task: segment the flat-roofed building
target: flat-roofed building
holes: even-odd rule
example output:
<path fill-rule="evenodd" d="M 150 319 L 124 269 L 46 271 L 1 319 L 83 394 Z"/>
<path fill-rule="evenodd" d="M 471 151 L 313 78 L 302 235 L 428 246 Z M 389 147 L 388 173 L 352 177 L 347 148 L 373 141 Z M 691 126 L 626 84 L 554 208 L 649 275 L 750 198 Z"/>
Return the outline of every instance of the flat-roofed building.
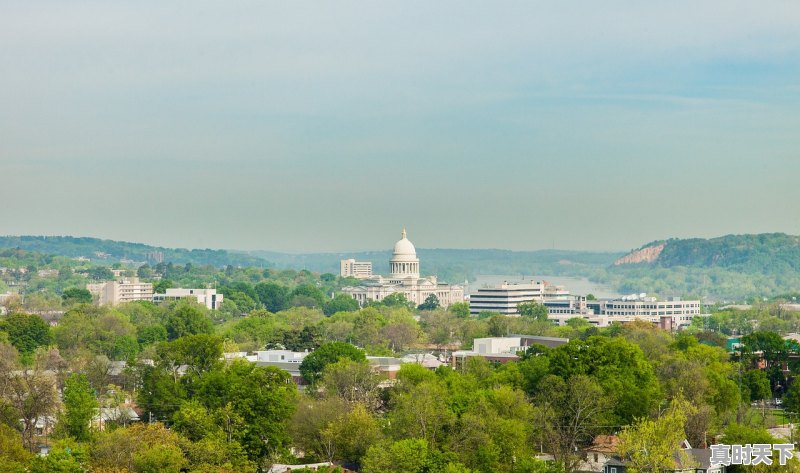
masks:
<path fill-rule="evenodd" d="M 469 357 L 480 357 L 497 364 L 519 360 L 517 353 L 523 352 L 533 345 L 543 345 L 550 348 L 554 348 L 568 343 L 569 339 L 564 338 L 523 335 L 515 335 L 507 337 L 474 338 L 472 350 L 463 350 L 452 352 L 451 365 L 454 369 L 462 369 Z"/>
<path fill-rule="evenodd" d="M 221 306 L 224 299 L 224 294 L 217 294 L 216 289 L 194 289 L 172 288 L 168 288 L 164 294 L 153 294 L 153 302 L 157 303 L 169 300 L 175 300 L 185 298 L 195 299 L 197 303 L 205 306 L 211 310 L 218 310 Z"/>
<path fill-rule="evenodd" d="M 625 298 L 610 300 L 592 301 L 591 306 L 597 306 L 599 313 L 603 315 L 616 316 L 662 316 L 699 315 L 701 312 L 701 302 L 698 300 L 690 300 L 684 301 L 679 298 L 671 298 L 661 302 L 654 297 L 629 298 Z"/>
<path fill-rule="evenodd" d="M 340 261 L 340 273 L 341 277 L 352 277 L 362 279 L 371 277 L 373 274 L 372 262 L 361 262 L 354 259 L 345 259 Z"/>
<path fill-rule="evenodd" d="M 506 315 L 518 315 L 518 304 L 532 302 L 542 303 L 548 300 L 565 300 L 569 298 L 569 292 L 562 286 L 551 285 L 545 281 L 527 283 L 510 283 L 506 282 L 494 287 L 480 288 L 470 295 L 470 311 L 471 315 L 477 315 L 484 311 L 495 312 Z"/>
<path fill-rule="evenodd" d="M 670 298 L 661 302 L 654 297 L 640 296 L 634 299 L 630 296 L 618 299 L 587 300 L 584 296 L 574 296 L 558 300 L 547 300 L 543 302 L 551 315 L 582 315 L 586 316 L 595 315 L 640 317 L 645 316 L 692 316 L 701 314 L 701 302 L 697 300 L 690 300 L 684 301 L 679 298 Z"/>
<path fill-rule="evenodd" d="M 565 325 L 571 318 L 582 317 L 591 324 L 600 327 L 605 327 L 615 322 L 628 323 L 637 320 L 649 321 L 663 329 L 672 331 L 688 327 L 696 317 L 701 317 L 709 315 L 701 313 L 701 302 L 697 300 L 690 300 L 684 301 L 679 298 L 671 298 L 661 301 L 643 294 L 636 296 L 628 296 L 618 299 L 588 300 L 584 297 L 573 297 L 565 301 L 545 301 L 544 305 L 548 308 L 548 319 L 559 325 Z"/>
<path fill-rule="evenodd" d="M 98 301 L 100 305 L 109 305 L 114 306 L 123 303 L 135 301 L 152 301 L 153 295 L 153 284 L 140 282 L 139 278 L 131 277 L 109 282 L 87 285 L 87 290 L 94 295 L 98 296 Z"/>
<path fill-rule="evenodd" d="M 258 351 L 254 352 L 255 358 L 255 362 L 257 366 L 273 366 L 288 372 L 291 376 L 294 382 L 299 385 L 303 384 L 304 380 L 299 370 L 302 362 L 309 352 L 296 352 L 288 350 L 268 350 L 264 351 Z"/>

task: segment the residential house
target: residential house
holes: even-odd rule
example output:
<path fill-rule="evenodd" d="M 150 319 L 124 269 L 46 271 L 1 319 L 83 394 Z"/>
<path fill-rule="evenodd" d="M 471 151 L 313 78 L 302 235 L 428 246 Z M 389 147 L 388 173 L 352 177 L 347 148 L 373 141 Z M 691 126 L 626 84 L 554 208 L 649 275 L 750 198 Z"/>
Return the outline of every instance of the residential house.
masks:
<path fill-rule="evenodd" d="M 595 437 L 592 445 L 584 450 L 586 456 L 584 462 L 579 466 L 579 471 L 586 472 L 603 473 L 605 464 L 616 454 L 619 442 L 619 437 L 612 435 L 599 435 Z"/>
<path fill-rule="evenodd" d="M 318 471 L 322 467 L 337 467 L 336 465 L 330 462 L 324 462 L 320 463 L 295 465 L 283 464 L 274 464 L 268 473 L 290 473 L 297 470 L 303 470 Z M 338 465 L 338 469 L 341 473 L 355 473 L 354 471 Z"/>
<path fill-rule="evenodd" d="M 703 449 L 692 448 L 685 439 L 676 450 L 673 457 L 674 463 L 674 467 L 668 470 L 664 470 L 663 473 L 723 473 L 727 471 L 725 465 L 718 465 L 712 466 L 710 461 L 711 457 L 711 449 L 707 448 Z M 626 473 L 628 466 L 627 460 L 614 456 L 608 460 L 604 466 L 603 473 Z M 684 459 L 688 459 L 687 464 L 684 466 Z M 680 455 L 684 453 L 687 455 Z"/>
<path fill-rule="evenodd" d="M 133 422 L 138 422 L 141 418 L 131 406 L 120 406 L 118 407 L 104 407 L 98 408 L 91 422 L 92 428 L 101 431 L 105 430 L 109 423 L 115 426 L 125 426 Z"/>

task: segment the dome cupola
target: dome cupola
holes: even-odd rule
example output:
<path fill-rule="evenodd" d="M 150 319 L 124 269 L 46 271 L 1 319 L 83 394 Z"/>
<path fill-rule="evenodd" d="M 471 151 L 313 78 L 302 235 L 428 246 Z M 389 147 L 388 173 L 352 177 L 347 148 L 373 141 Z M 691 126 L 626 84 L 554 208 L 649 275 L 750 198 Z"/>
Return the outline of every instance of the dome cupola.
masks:
<path fill-rule="evenodd" d="M 401 278 L 412 277 L 419 278 L 419 260 L 416 255 L 416 251 L 414 245 L 408 240 L 405 228 L 403 228 L 400 240 L 395 243 L 392 257 L 390 261 L 391 274 L 390 277 L 395 278 Z"/>

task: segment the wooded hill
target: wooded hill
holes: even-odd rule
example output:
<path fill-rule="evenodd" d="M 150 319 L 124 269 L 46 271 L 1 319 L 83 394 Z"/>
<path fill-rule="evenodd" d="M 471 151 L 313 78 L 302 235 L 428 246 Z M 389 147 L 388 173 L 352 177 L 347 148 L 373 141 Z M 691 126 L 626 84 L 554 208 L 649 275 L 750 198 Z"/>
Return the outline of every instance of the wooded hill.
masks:
<path fill-rule="evenodd" d="M 800 286 L 800 237 L 781 233 L 730 235 L 709 239 L 673 239 L 651 242 L 619 259 L 605 273 L 595 275 L 595 279 L 611 284 L 623 292 L 650 292 L 680 295 L 704 295 L 716 300 L 738 300 L 757 297 L 772 297 L 796 292 Z"/>
<path fill-rule="evenodd" d="M 123 259 L 154 264 L 153 258 L 148 258 L 148 253 L 162 253 L 164 263 L 183 264 L 190 263 L 194 265 L 222 267 L 229 265 L 239 266 L 267 267 L 271 265 L 262 258 L 237 252 L 216 249 L 180 249 L 152 246 L 144 244 L 101 239 L 88 237 L 56 236 L 0 236 L 0 248 L 16 248 L 46 254 L 70 257 L 85 257 L 96 263 L 106 262 L 110 264 L 118 262 Z"/>

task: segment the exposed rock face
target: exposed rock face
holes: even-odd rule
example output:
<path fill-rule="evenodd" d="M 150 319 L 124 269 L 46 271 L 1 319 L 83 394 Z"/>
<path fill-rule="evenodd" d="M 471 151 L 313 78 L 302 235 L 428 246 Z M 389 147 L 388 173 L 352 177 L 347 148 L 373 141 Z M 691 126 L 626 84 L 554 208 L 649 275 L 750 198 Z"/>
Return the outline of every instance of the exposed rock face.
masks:
<path fill-rule="evenodd" d="M 658 245 L 644 248 L 633 252 L 615 261 L 614 265 L 645 263 L 652 263 L 659 257 L 665 246 L 663 243 Z"/>

